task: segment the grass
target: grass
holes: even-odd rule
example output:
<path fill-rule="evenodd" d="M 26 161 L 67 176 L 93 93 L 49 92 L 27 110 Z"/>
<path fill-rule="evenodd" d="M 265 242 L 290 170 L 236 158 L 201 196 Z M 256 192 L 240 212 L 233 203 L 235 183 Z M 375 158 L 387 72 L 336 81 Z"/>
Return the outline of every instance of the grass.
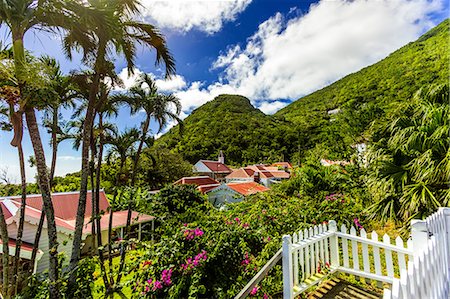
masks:
<path fill-rule="evenodd" d="M 98 264 L 93 276 L 97 278 L 94 283 L 93 292 L 93 298 L 96 299 L 104 298 L 104 284 L 101 273 L 100 265 Z M 129 263 L 131 258 L 141 254 L 142 252 L 136 250 L 128 251 L 125 260 L 125 264 Z M 112 264 L 114 273 L 117 273 L 119 267 L 120 261 L 120 256 L 113 257 Z M 133 292 L 130 286 L 124 286 L 122 290 L 124 295 L 128 298 L 131 298 Z M 130 272 L 123 276 L 121 280 L 122 284 L 133 279 L 133 272 Z M 109 271 L 109 262 L 105 262 L 106 271 Z M 114 299 L 119 299 L 121 298 L 118 294 L 114 294 Z M 116 274 L 115 277 L 116 279 Z"/>

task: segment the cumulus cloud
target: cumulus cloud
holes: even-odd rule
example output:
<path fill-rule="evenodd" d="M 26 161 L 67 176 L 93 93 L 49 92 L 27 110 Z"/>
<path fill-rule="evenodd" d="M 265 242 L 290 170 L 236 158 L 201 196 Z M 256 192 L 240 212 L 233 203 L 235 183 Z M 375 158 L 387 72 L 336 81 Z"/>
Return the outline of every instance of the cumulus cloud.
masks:
<path fill-rule="evenodd" d="M 238 94 L 248 97 L 256 107 L 268 114 L 272 114 L 286 105 L 287 100 L 294 100 L 321 88 L 347 75 L 382 59 L 405 44 L 414 40 L 424 32 L 433 26 L 430 16 L 442 9 L 443 4 L 442 0 L 403 0 L 393 1 L 383 0 L 379 1 L 357 0 L 351 1 L 338 0 L 319 2 L 310 6 L 309 11 L 301 15 L 290 13 L 291 17 L 278 13 L 259 25 L 258 29 L 244 44 L 230 45 L 215 61 L 211 66 L 211 70 L 220 71 L 217 80 L 209 84 L 198 81 L 188 82 L 181 76 L 175 76 L 172 82 L 160 85 L 181 98 L 184 116 L 221 93 Z"/>
<path fill-rule="evenodd" d="M 154 81 L 160 92 L 164 92 L 173 93 L 182 90 L 186 87 L 186 81 L 184 77 L 180 75 L 173 75 L 170 79 L 158 78 L 154 73 L 148 73 Z M 117 86 L 115 89 L 117 91 L 121 91 L 126 90 L 130 88 L 136 84 L 139 78 L 144 72 L 141 70 L 136 68 L 133 70 L 134 74 L 129 75 L 127 68 L 123 68 L 118 74 L 118 77 L 124 82 L 122 87 Z"/>
<path fill-rule="evenodd" d="M 346 75 L 378 61 L 403 45 L 415 39 L 432 25 L 429 15 L 442 9 L 442 1 L 413 0 L 409 1 L 368 1 L 364 0 L 348 1 L 339 1 L 324 1 L 311 5 L 309 12 L 301 16 L 288 20 L 278 13 L 260 25 L 257 32 L 247 40 L 245 47 L 238 45 L 230 46 L 228 50 L 218 57 L 213 65 L 214 69 L 223 69 L 219 82 L 230 86 L 238 93 L 246 95 L 255 101 L 260 100 L 295 99 L 327 85 Z"/>
<path fill-rule="evenodd" d="M 261 102 L 258 108 L 260 110 L 266 114 L 270 115 L 273 114 L 279 110 L 284 107 L 288 104 L 287 102 L 277 101 L 265 101 Z"/>
<path fill-rule="evenodd" d="M 151 20 L 159 27 L 173 29 L 178 31 L 185 32 L 195 29 L 211 34 L 218 32 L 226 21 L 234 21 L 238 14 L 245 10 L 252 0 L 163 0 L 145 0 L 141 2 L 144 8 L 142 12 L 143 16 Z"/>

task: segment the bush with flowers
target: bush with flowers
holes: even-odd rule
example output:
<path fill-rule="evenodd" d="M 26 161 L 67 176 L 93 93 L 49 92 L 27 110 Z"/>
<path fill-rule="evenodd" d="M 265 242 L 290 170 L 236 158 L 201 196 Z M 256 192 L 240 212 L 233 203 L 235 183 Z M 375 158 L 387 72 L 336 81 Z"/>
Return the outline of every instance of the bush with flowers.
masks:
<path fill-rule="evenodd" d="M 326 222 L 333 219 L 339 222 L 351 223 L 359 227 L 367 224 L 362 208 L 363 197 L 351 186 L 359 184 L 344 171 L 308 166 L 297 171 L 294 178 L 281 184 L 269 192 L 261 193 L 249 197 L 243 202 L 227 206 L 227 210 L 219 211 L 210 205 L 205 195 L 200 194 L 194 186 L 167 186 L 157 195 L 149 198 L 148 203 L 142 211 L 158 217 L 158 232 L 160 236 L 154 243 L 144 242 L 137 244 L 139 251 L 143 253 L 125 268 L 132 274 L 126 283 L 132 290 L 133 298 L 230 298 L 236 295 L 273 255 L 280 248 L 282 234 L 289 234 L 312 225 Z M 282 293 L 282 284 L 281 265 L 277 265 L 271 271 L 250 293 L 250 298 L 280 298 Z M 317 264 L 321 271 L 327 271 L 327 264 Z M 337 180 L 346 184 L 336 184 L 332 182 L 332 176 L 337 176 Z"/>

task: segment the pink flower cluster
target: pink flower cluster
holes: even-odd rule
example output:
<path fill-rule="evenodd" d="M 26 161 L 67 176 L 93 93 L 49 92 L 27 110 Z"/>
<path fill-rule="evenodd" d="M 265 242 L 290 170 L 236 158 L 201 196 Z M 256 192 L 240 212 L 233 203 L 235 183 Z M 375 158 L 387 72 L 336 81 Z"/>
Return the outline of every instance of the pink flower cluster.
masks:
<path fill-rule="evenodd" d="M 250 263 L 250 258 L 248 252 L 246 252 L 244 256 L 244 258 L 241 262 L 241 264 L 244 268 L 245 273 L 248 269 L 248 267 Z"/>
<path fill-rule="evenodd" d="M 358 218 L 354 218 L 353 221 L 357 228 L 359 229 L 363 229 L 363 227 L 359 222 Z"/>
<path fill-rule="evenodd" d="M 260 287 L 256 286 L 251 290 L 250 294 L 251 296 L 255 296 L 259 290 L 259 288 Z"/>
<path fill-rule="evenodd" d="M 186 263 L 181 265 L 182 269 L 186 271 L 188 271 L 200 265 L 201 261 L 206 261 L 207 259 L 207 252 L 204 250 L 203 250 L 193 258 L 188 258 L 186 261 Z"/>
<path fill-rule="evenodd" d="M 164 271 L 163 269 L 161 276 L 161 280 L 164 284 L 168 286 L 172 284 L 171 277 L 172 273 L 172 269 L 165 269 Z"/>
<path fill-rule="evenodd" d="M 249 223 L 242 223 L 240 219 L 241 218 L 236 217 L 230 221 L 227 220 L 225 223 L 228 225 L 230 225 L 237 224 L 242 226 L 243 228 L 247 229 L 251 228 L 250 227 Z"/>
<path fill-rule="evenodd" d="M 160 280 L 154 280 L 151 278 L 148 279 L 145 286 L 144 293 L 147 293 L 151 291 L 149 290 L 156 291 L 162 289 L 164 285 L 169 286 L 172 284 L 171 277 L 172 273 L 172 269 L 166 269 L 162 271 L 161 278 Z"/>
<path fill-rule="evenodd" d="M 334 194 L 327 195 L 325 198 L 325 200 L 330 201 L 336 201 L 340 200 L 342 204 L 343 203 L 345 202 L 344 195 L 342 194 L 338 194 L 332 193 Z"/>
<path fill-rule="evenodd" d="M 192 229 L 188 229 L 184 231 L 184 235 L 187 241 L 188 240 L 192 240 L 196 237 L 202 236 L 204 233 L 201 229 L 197 227 L 198 228 Z"/>

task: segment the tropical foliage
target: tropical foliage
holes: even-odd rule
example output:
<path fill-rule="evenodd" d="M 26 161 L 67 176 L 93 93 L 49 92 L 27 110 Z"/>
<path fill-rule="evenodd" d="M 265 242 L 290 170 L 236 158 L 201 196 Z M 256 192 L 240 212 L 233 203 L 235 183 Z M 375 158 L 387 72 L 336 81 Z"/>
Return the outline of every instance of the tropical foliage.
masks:
<path fill-rule="evenodd" d="M 369 190 L 374 196 L 375 202 L 371 207 L 374 216 L 386 218 L 397 218 L 404 221 L 414 218 L 421 218 L 430 214 L 439 207 L 449 205 L 450 164 L 449 105 L 449 85 L 433 85 L 419 90 L 412 99 L 398 108 L 394 115 L 392 123 L 374 133 L 376 138 L 382 137 L 372 146 L 368 155 L 368 182 Z"/>

